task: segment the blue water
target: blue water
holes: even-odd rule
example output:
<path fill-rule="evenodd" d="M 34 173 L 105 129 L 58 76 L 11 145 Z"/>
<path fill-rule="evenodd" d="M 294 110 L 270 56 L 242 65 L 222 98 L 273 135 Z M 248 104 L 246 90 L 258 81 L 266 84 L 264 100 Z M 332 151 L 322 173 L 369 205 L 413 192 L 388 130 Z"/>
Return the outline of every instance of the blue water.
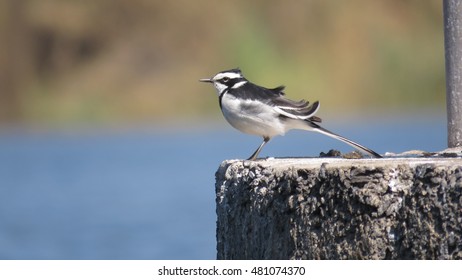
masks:
<path fill-rule="evenodd" d="M 0 130 L 0 259 L 214 259 L 216 255 L 215 232 L 216 226 L 214 182 L 214 174 L 222 159 L 247 158 L 260 143 L 261 139 L 236 132 L 223 122 L 210 128 L 204 126 L 172 129 L 156 127 L 137 127 L 126 129 L 93 128 L 72 130 L 36 130 L 13 128 Z M 446 145 L 446 125 L 444 117 L 426 116 L 366 122 L 344 122 L 328 128 L 363 144 L 381 153 L 388 151 L 400 152 L 412 149 L 435 151 L 444 149 Z M 297 131 L 272 140 L 263 150 L 261 156 L 316 156 L 321 152 L 334 148 L 346 152 L 351 150 L 349 146 L 317 134 Z"/>

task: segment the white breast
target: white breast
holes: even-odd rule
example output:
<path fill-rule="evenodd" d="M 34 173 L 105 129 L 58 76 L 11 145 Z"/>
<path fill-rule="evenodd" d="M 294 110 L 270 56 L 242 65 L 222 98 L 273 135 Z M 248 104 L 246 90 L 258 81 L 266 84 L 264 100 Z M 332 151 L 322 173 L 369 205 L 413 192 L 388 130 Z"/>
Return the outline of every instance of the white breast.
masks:
<path fill-rule="evenodd" d="M 223 115 L 228 122 L 235 128 L 245 133 L 257 135 L 264 137 L 272 137 L 278 135 L 283 135 L 286 131 L 285 127 L 278 117 L 279 113 L 276 112 L 273 107 L 258 101 L 252 100 L 240 100 L 229 94 L 225 93 L 221 102 Z"/>

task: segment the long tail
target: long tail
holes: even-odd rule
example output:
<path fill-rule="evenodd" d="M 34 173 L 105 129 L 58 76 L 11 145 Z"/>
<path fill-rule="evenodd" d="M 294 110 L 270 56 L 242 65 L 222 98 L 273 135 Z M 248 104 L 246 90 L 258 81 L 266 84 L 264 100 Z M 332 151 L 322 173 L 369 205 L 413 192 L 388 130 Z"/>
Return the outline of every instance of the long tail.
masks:
<path fill-rule="evenodd" d="M 366 153 L 374 157 L 378 158 L 382 158 L 382 156 L 370 149 L 355 142 L 344 137 L 334 133 L 316 124 L 310 123 L 310 127 L 311 126 L 313 130 L 333 138 L 341 141 L 349 145 Z"/>

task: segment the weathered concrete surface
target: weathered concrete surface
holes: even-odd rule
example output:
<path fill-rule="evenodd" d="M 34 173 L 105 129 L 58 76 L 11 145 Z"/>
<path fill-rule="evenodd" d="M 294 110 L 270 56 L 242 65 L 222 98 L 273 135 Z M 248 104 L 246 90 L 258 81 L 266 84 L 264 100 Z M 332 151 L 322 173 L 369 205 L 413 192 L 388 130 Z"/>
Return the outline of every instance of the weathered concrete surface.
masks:
<path fill-rule="evenodd" d="M 222 162 L 216 174 L 217 230 L 217 259 L 462 259 L 462 158 L 422 158 L 362 159 L 356 160 L 325 158 L 306 159 L 271 159 L 252 162 L 234 160 Z"/>

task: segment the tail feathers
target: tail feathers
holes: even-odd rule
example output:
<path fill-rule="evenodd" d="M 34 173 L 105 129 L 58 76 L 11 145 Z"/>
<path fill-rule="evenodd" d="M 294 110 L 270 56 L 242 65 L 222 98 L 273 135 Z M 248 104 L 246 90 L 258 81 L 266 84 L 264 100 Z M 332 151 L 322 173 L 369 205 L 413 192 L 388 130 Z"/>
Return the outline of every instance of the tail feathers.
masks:
<path fill-rule="evenodd" d="M 341 141 L 349 145 L 366 153 L 374 157 L 378 158 L 382 158 L 383 157 L 374 151 L 355 142 L 344 137 L 334 133 L 317 125 L 313 129 L 313 130 L 333 138 Z"/>

